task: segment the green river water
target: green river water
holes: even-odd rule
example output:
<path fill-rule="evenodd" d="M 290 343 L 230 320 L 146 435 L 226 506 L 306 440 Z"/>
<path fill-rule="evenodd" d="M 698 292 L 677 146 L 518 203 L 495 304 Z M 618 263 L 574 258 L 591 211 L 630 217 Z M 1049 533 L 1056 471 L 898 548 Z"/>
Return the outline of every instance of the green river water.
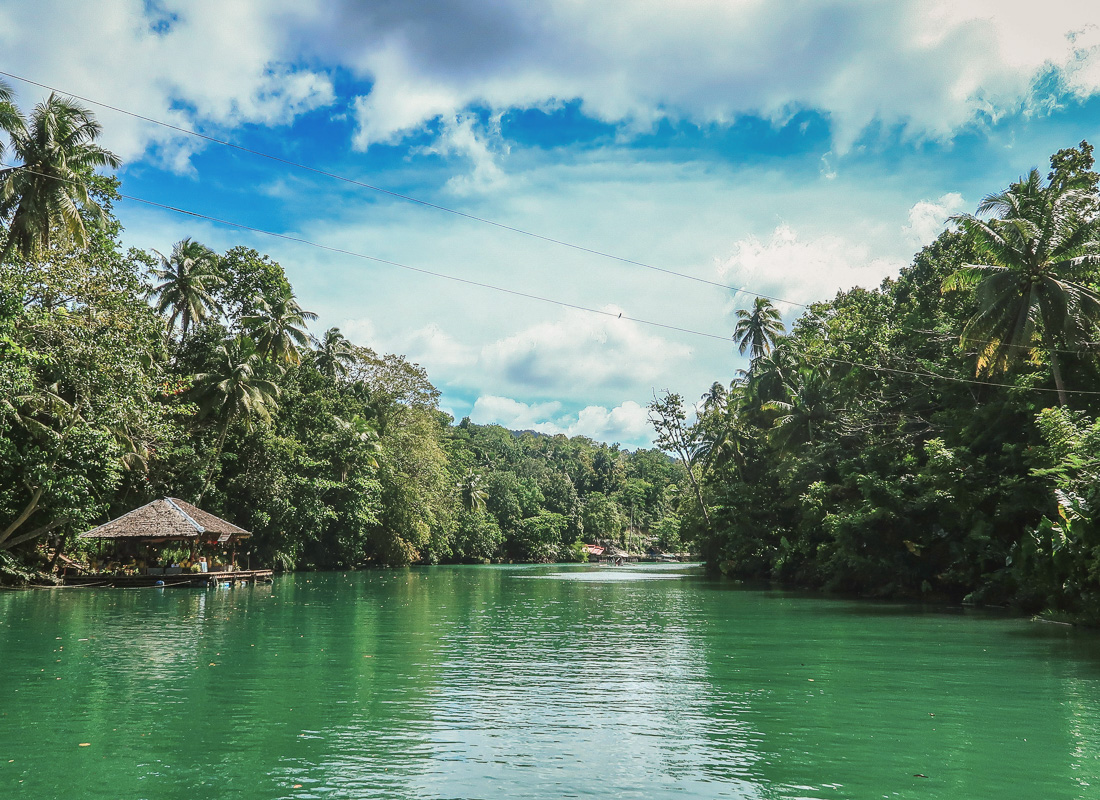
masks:
<path fill-rule="evenodd" d="M 1100 797 L 1100 635 L 1008 617 L 742 589 L 681 566 L 545 566 L 454 567 L 284 576 L 272 585 L 229 589 L 63 589 L 0 593 L 0 796 L 18 798 L 567 798 L 979 798 L 1045 800 Z"/>

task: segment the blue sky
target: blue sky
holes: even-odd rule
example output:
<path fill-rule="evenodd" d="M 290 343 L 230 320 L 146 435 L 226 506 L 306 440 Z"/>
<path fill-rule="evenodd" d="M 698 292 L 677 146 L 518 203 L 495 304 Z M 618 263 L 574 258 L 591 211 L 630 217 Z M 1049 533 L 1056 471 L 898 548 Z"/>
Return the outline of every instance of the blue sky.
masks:
<path fill-rule="evenodd" d="M 754 0 L 603 0 L 589 3 L 522 0 L 351 0 L 309 7 L 287 0 L 229 0 L 77 2 L 0 0 L 0 69 L 92 99 L 506 225 L 716 282 L 803 302 L 894 275 L 946 222 L 1062 148 L 1100 136 L 1100 10 L 1085 2 L 809 0 L 781 5 Z M 336 324 L 354 341 L 419 361 L 443 392 L 442 406 L 456 417 L 642 445 L 651 439 L 644 408 L 655 392 L 670 388 L 692 399 L 745 365 L 730 342 L 639 324 L 636 318 L 726 337 L 749 296 L 552 244 L 232 150 L 94 106 L 105 128 L 105 143 L 125 159 L 120 175 L 127 194 L 393 261 L 612 313 L 596 315 L 456 283 L 127 202 L 118 205 L 129 245 L 164 250 L 189 235 L 220 251 L 245 243 L 282 263 L 304 306 L 319 313 L 318 331 Z M 23 106 L 41 100 L 43 89 L 12 80 Z"/>

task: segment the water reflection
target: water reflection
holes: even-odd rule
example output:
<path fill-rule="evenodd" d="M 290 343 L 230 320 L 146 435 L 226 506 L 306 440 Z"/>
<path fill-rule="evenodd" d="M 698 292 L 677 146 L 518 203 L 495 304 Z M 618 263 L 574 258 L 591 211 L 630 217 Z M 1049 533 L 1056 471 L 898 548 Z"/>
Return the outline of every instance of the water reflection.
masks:
<path fill-rule="evenodd" d="M 0 656 L 14 681 L 0 703 L 0 785 L 38 797 L 198 797 L 455 798 L 460 797 L 781 798 L 916 797 L 1088 798 L 1098 784 L 1100 656 L 1097 636 L 1006 618 L 986 619 L 736 589 L 675 565 L 625 568 L 502 566 L 289 576 L 270 586 L 215 590 L 82 590 L 0 594 Z"/>

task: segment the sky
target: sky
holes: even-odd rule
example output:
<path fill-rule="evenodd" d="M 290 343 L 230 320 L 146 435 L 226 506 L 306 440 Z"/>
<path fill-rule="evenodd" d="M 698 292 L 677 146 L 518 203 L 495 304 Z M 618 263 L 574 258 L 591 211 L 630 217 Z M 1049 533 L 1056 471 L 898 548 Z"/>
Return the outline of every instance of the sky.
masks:
<path fill-rule="evenodd" d="M 188 235 L 220 252 L 245 244 L 281 262 L 303 306 L 319 314 L 315 333 L 337 325 L 352 342 L 403 355 L 425 367 L 454 418 L 647 447 L 653 439 L 645 404 L 667 389 L 694 403 L 715 380 L 727 383 L 745 363 L 731 341 L 736 309 L 750 306 L 754 292 L 777 297 L 788 324 L 805 304 L 896 275 L 948 222 L 1065 147 L 1100 138 L 1100 4 L 1084 0 L 791 0 L 353 0 L 308 4 L 295 0 L 102 0 L 0 0 L 0 71 L 85 98 L 104 127 L 102 142 L 125 161 L 118 173 L 124 194 L 222 220 L 217 223 L 129 199 L 117 204 L 126 245 L 165 251 Z M 24 109 L 43 99 L 49 90 L 9 76 Z M 107 105 L 275 157 L 268 159 L 122 113 Z"/>

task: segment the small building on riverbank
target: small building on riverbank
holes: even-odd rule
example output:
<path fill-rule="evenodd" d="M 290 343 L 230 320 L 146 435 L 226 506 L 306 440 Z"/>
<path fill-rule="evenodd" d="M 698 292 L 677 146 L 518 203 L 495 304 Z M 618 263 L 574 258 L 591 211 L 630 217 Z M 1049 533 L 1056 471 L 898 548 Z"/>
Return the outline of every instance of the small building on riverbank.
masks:
<path fill-rule="evenodd" d="M 236 560 L 238 544 L 252 536 L 248 531 L 180 499 L 166 497 L 149 503 L 77 536 L 82 541 L 112 542 L 113 546 L 104 563 L 90 574 L 66 577 L 65 583 L 75 585 L 205 585 L 222 581 L 235 582 L 271 578 L 272 570 L 238 570 Z M 170 546 L 183 547 L 189 555 L 179 563 L 170 564 L 160 557 L 163 550 Z M 223 553 L 221 564 L 214 557 Z"/>

